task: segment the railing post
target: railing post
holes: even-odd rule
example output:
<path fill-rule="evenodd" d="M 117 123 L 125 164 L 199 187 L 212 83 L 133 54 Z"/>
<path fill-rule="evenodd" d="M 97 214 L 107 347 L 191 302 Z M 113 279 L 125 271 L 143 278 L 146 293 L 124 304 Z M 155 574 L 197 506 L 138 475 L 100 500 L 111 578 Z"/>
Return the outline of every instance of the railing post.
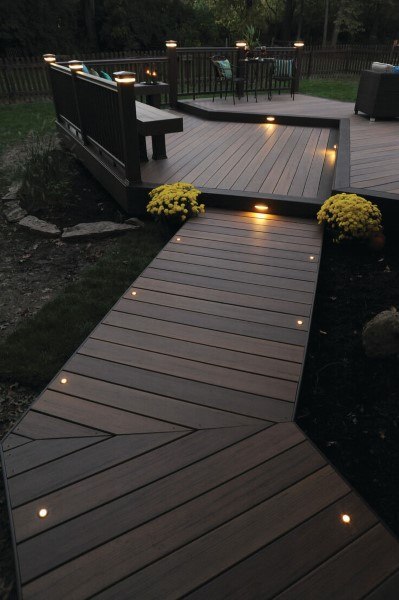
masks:
<path fill-rule="evenodd" d="M 114 72 L 115 80 L 117 84 L 119 112 L 121 128 L 121 133 L 124 157 L 126 179 L 131 183 L 141 183 L 140 159 L 139 142 L 138 134 L 134 85 L 135 81 L 135 73 L 124 71 Z"/>
<path fill-rule="evenodd" d="M 244 93 L 244 80 L 246 76 L 246 67 L 244 62 L 245 58 L 245 53 L 247 42 L 243 40 L 236 41 L 237 55 L 237 78 L 241 79 L 237 84 L 237 94 L 238 98 L 243 97 Z"/>
<path fill-rule="evenodd" d="M 178 74 L 177 51 L 177 42 L 173 40 L 167 40 L 166 43 L 167 54 L 169 66 L 169 103 L 172 108 L 177 108 L 178 92 Z"/>
<path fill-rule="evenodd" d="M 59 114 L 53 80 L 52 76 L 51 65 L 56 63 L 56 56 L 53 54 L 44 54 L 43 57 L 45 64 L 46 76 L 49 87 L 49 93 L 52 97 L 55 110 L 57 119 L 59 122 Z"/>
<path fill-rule="evenodd" d="M 81 114 L 80 108 L 78 86 L 77 77 L 79 73 L 83 72 L 83 62 L 76 60 L 72 60 L 67 63 L 71 72 L 72 80 L 72 84 L 74 97 L 77 113 L 78 123 L 80 131 L 83 145 L 87 145 L 87 138 L 84 129 L 84 123 Z"/>
<path fill-rule="evenodd" d="M 295 93 L 299 93 L 299 86 L 301 74 L 302 66 L 302 62 L 304 43 L 303 41 L 297 41 L 293 44 L 296 49 L 297 58 L 296 61 L 296 66 L 294 84 L 294 89 Z"/>

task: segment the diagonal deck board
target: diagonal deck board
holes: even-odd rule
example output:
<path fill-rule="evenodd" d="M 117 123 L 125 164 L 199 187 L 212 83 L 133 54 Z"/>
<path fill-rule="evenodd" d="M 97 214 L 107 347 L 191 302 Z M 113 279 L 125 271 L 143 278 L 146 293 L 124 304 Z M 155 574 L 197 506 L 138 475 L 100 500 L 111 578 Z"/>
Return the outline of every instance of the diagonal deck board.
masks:
<path fill-rule="evenodd" d="M 201 118 L 184 116 L 184 133 L 168 135 L 167 150 L 168 158 L 162 161 L 151 161 L 141 165 L 143 183 L 170 182 L 181 180 L 187 181 L 201 188 L 225 191 L 231 190 L 240 191 L 248 195 L 254 193 L 269 194 L 289 194 L 298 197 L 318 198 L 321 185 L 323 168 L 327 179 L 327 186 L 331 187 L 333 167 L 329 158 L 328 145 L 330 132 L 329 128 L 288 126 L 269 123 L 256 124 L 208 121 Z M 295 186 L 297 175 L 301 183 Z M 295 191 L 290 193 L 292 186 Z"/>
<path fill-rule="evenodd" d="M 387 590 L 399 567 L 399 544 L 293 423 L 296 396 L 302 370 L 317 279 L 323 232 L 315 222 L 298 218 L 209 210 L 205 216 L 185 225 L 103 319 L 2 444 L 23 599 L 154 598 L 236 598 L 307 597 L 314 588 L 323 598 L 330 589 L 338 590 L 335 597 L 359 597 L 379 588 Z M 356 564 L 356 578 L 342 575 L 346 561 Z M 366 551 L 368 543 L 378 551 L 378 559 L 372 563 Z M 350 527 L 339 520 L 344 511 L 354 516 Z M 37 510 L 46 507 L 48 516 L 40 520 Z"/>

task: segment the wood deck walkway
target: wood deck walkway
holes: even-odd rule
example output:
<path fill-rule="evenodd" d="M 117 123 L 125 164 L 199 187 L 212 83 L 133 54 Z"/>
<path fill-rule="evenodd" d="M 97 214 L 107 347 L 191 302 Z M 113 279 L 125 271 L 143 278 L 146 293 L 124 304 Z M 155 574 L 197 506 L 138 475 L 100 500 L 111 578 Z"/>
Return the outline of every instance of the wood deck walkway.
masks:
<path fill-rule="evenodd" d="M 29 600 L 130 599 L 225 598 L 342 600 L 396 598 L 399 575 L 399 543 L 293 422 L 296 398 L 303 365 L 318 272 L 322 233 L 316 222 L 297 218 L 209 210 L 203 218 L 187 223 L 129 289 L 60 372 L 2 444 L 23 599 Z M 343 513 L 351 517 L 349 525 L 342 522 Z M 40 519 L 39 510 L 48 512 Z"/>
<path fill-rule="evenodd" d="M 370 122 L 366 116 L 361 114 L 354 115 L 354 103 L 331 100 L 298 94 L 293 102 L 289 95 L 274 95 L 272 101 L 268 102 L 264 96 L 257 104 L 251 98 L 248 104 L 245 100 L 239 102 L 234 106 L 231 100 L 218 100 L 201 99 L 186 102 L 212 110 L 225 110 L 235 112 L 241 111 L 258 113 L 267 111 L 273 115 L 279 115 L 288 114 L 300 116 L 313 116 L 350 119 L 351 147 L 351 187 L 382 193 L 394 194 L 399 197 L 399 119 L 387 121 Z"/>
<path fill-rule="evenodd" d="M 335 156 L 333 146 L 336 141 L 336 132 L 327 128 L 286 126 L 269 123 L 258 124 L 211 121 L 189 115 L 184 115 L 184 132 L 168 135 L 167 144 L 167 159 L 162 161 L 151 161 L 142 165 L 142 182 L 154 184 L 173 182 L 179 180 L 188 181 L 198 187 L 219 191 L 223 190 L 239 192 L 267 194 L 324 199 L 331 189 Z"/>

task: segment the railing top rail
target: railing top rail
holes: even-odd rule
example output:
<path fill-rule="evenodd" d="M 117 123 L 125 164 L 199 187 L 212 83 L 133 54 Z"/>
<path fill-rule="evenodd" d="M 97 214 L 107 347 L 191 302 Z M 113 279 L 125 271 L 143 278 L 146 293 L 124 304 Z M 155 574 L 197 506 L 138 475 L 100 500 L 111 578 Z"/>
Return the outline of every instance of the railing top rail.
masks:
<path fill-rule="evenodd" d="M 165 56 L 157 56 L 137 57 L 133 56 L 131 57 L 104 59 L 100 58 L 96 59 L 82 59 L 85 65 L 89 66 L 99 64 L 104 65 L 121 64 L 134 62 L 137 63 L 160 62 L 167 62 L 168 58 Z M 61 61 L 56 64 L 67 65 L 68 61 Z"/>
<path fill-rule="evenodd" d="M 50 68 L 60 72 L 62 72 L 66 74 L 71 75 L 71 72 L 69 68 L 59 63 L 52 63 L 51 65 L 50 63 Z"/>

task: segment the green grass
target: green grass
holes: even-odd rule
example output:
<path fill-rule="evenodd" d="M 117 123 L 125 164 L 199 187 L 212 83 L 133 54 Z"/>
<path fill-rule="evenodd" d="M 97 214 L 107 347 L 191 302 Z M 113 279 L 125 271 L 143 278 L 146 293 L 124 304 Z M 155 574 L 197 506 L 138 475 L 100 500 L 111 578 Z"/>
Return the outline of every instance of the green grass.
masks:
<path fill-rule="evenodd" d="M 78 281 L 67 286 L 65 290 L 41 309 L 34 317 L 19 326 L 0 346 L 0 378 L 38 389 L 45 386 L 82 342 L 121 295 L 161 249 L 165 242 L 155 224 L 149 222 L 144 229 L 137 230 L 117 241 L 112 247 L 95 265 L 83 271 Z"/>
<path fill-rule="evenodd" d="M 359 78 L 355 78 L 351 79 L 335 79 L 331 80 L 327 79 L 302 79 L 300 82 L 300 93 L 325 98 L 351 102 L 355 102 L 358 86 Z"/>
<path fill-rule="evenodd" d="M 36 103 L 7 105 L 0 106 L 0 120 L 1 124 L 0 133 L 0 155 L 8 147 L 24 140 L 30 131 L 48 132 L 54 129 L 55 114 L 52 102 L 34 102 Z"/>

